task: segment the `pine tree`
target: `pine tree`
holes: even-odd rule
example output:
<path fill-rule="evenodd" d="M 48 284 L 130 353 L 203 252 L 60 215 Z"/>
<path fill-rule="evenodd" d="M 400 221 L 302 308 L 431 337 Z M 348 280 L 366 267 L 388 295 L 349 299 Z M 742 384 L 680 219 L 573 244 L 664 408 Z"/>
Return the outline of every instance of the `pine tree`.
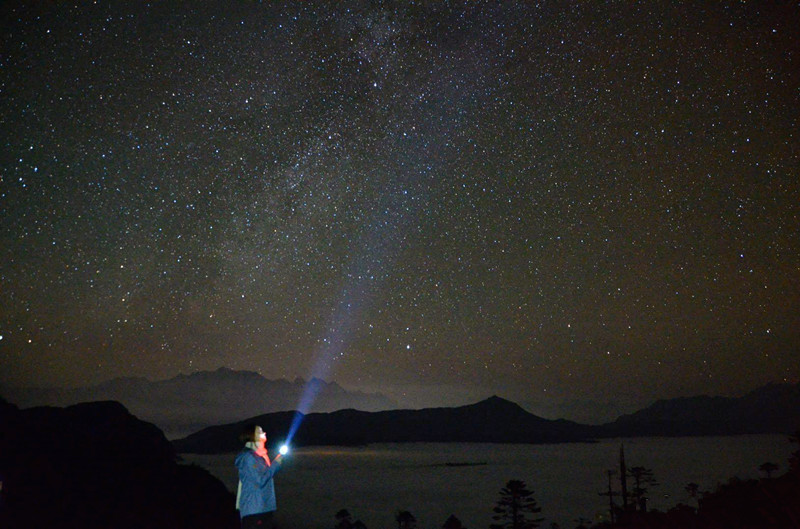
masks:
<path fill-rule="evenodd" d="M 685 489 L 688 494 L 690 498 L 694 499 L 699 508 L 699 500 L 698 498 L 700 493 L 698 484 L 694 482 L 690 482 L 690 483 L 686 485 Z"/>
<path fill-rule="evenodd" d="M 398 524 L 398 529 L 416 529 L 416 518 L 408 511 L 400 511 L 396 514 L 395 519 Z"/>
<path fill-rule="evenodd" d="M 790 472 L 795 473 L 795 474 L 800 473 L 800 448 L 798 450 L 792 453 L 789 460 Z M 789 437 L 789 440 L 791 443 L 800 445 L 800 430 L 799 430 Z"/>
<path fill-rule="evenodd" d="M 541 512 L 533 496 L 533 492 L 528 490 L 523 480 L 510 480 L 500 492 L 500 497 L 493 511 L 492 519 L 498 522 L 490 525 L 490 529 L 534 529 L 540 526 L 544 518 L 528 518 Z"/>
<path fill-rule="evenodd" d="M 772 477 L 772 473 L 779 469 L 777 464 L 770 462 L 766 462 L 759 466 L 759 470 L 765 473 L 767 478 L 769 479 Z"/>
<path fill-rule="evenodd" d="M 455 515 L 451 514 L 445 522 L 442 527 L 442 529 L 466 529 L 461 522 Z"/>
<path fill-rule="evenodd" d="M 634 480 L 634 486 L 632 494 L 634 505 L 638 507 L 641 512 L 647 512 L 647 503 L 649 488 L 660 485 L 653 476 L 653 471 L 644 467 L 637 466 L 629 468 L 628 473 Z"/>
<path fill-rule="evenodd" d="M 336 522 L 335 529 L 351 529 L 353 526 L 352 516 L 347 509 L 342 509 L 337 512 L 335 516 Z"/>

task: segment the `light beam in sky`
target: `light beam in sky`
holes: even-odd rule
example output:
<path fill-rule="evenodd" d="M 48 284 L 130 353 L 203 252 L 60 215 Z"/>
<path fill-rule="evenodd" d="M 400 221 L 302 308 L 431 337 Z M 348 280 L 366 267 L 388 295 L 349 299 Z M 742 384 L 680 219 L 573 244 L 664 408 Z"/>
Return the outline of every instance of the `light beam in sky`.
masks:
<path fill-rule="evenodd" d="M 304 416 L 312 407 L 321 386 L 313 383 L 314 379 L 326 380 L 331 374 L 335 363 L 346 354 L 361 316 L 380 286 L 381 277 L 386 275 L 391 252 L 390 244 L 361 244 L 359 254 L 350 267 L 351 272 L 347 274 L 340 296 L 321 344 L 315 352 L 309 379 L 299 400 L 295 416 L 292 422 L 286 442 L 290 443 L 300 425 Z M 372 235 L 371 240 L 380 240 L 377 236 L 385 223 L 373 223 L 370 231 Z"/>
<path fill-rule="evenodd" d="M 400 203 L 407 195 L 406 191 L 395 193 L 385 193 L 375 216 L 358 246 L 358 252 L 349 267 L 340 296 L 320 345 L 315 352 L 310 376 L 301 396 L 286 441 L 287 445 L 291 442 L 304 417 L 311 410 L 321 385 L 312 383 L 314 379 L 326 380 L 332 373 L 335 363 L 346 355 L 363 314 L 380 288 L 383 281 L 389 276 L 398 251 L 402 235 L 414 213 L 414 208 Z"/>

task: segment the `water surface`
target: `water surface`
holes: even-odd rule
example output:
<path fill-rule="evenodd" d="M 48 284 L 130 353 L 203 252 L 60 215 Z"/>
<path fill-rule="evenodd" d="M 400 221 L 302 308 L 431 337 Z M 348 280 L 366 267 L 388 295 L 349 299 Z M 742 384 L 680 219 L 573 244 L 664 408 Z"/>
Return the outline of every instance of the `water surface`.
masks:
<path fill-rule="evenodd" d="M 334 526 L 334 514 L 344 507 L 370 529 L 391 529 L 395 527 L 394 515 L 400 510 L 409 510 L 416 518 L 421 529 L 439 528 L 450 514 L 455 514 L 468 529 L 488 528 L 499 491 L 509 479 L 522 479 L 534 493 L 547 529 L 554 520 L 564 529 L 572 528 L 579 517 L 594 520 L 608 512 L 608 500 L 598 494 L 607 488 L 606 469 L 617 469 L 620 446 L 624 444 L 627 465 L 651 468 L 659 485 L 651 489 L 650 506 L 662 510 L 690 501 L 684 487 L 691 482 L 699 483 L 701 491 L 707 491 L 735 476 L 744 479 L 760 476 L 758 466 L 767 461 L 779 464 L 779 474 L 787 469 L 787 459 L 794 448 L 785 435 L 750 435 L 726 437 L 649 438 L 605 440 L 589 444 L 576 443 L 549 445 L 446 443 L 381 444 L 355 448 L 315 447 L 297 449 L 288 457 L 276 479 L 279 518 L 283 529 L 327 529 Z M 184 455 L 184 460 L 200 465 L 222 480 L 231 491 L 236 491 L 237 475 L 233 462 L 234 454 L 213 455 Z"/>

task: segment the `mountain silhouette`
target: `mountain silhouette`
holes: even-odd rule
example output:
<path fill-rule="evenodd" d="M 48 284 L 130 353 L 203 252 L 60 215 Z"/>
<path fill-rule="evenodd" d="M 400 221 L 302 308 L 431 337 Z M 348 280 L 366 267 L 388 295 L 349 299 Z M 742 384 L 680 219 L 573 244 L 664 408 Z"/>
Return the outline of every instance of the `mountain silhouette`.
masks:
<path fill-rule="evenodd" d="M 6 399 L 24 408 L 35 406 L 67 406 L 83 402 L 110 400 L 120 402 L 135 415 L 158 426 L 170 437 L 180 437 L 208 426 L 246 418 L 258 414 L 295 410 L 307 385 L 313 387 L 317 395 L 312 411 L 321 412 L 350 408 L 372 411 L 396 408 L 396 403 L 383 395 L 346 390 L 336 383 L 314 378 L 307 382 L 299 377 L 291 382 L 284 379 L 270 380 L 255 372 L 228 369 L 223 367 L 213 371 L 202 371 L 153 382 L 143 378 L 133 377 L 118 378 L 91 386 L 70 389 L 58 388 L 13 388 L 6 391 Z"/>
<path fill-rule="evenodd" d="M 800 383 L 794 384 L 771 384 L 757 389 L 739 398 L 699 396 L 662 400 L 632 414 L 622 416 L 613 422 L 597 427 L 597 437 L 674 436 L 728 435 L 772 433 L 791 433 L 800 430 Z"/>
<path fill-rule="evenodd" d="M 563 420 L 547 420 L 529 413 L 513 402 L 494 396 L 481 402 L 460 407 L 368 412 L 349 409 L 328 413 L 313 413 L 305 415 L 292 444 L 299 445 L 356 445 L 387 442 L 485 442 L 508 443 L 552 443 L 588 440 L 590 431 L 589 427 Z M 259 415 L 244 421 L 208 428 L 172 443 L 180 453 L 217 453 L 237 450 L 239 446 L 238 435 L 244 423 L 259 423 L 267 432 L 272 441 L 281 441 L 288 431 L 295 414 L 291 412 Z"/>
<path fill-rule="evenodd" d="M 494 396 L 474 404 L 458 407 L 368 412 L 349 409 L 328 413 L 312 413 L 304 416 L 301 425 L 293 441 L 294 445 L 358 445 L 387 442 L 482 442 L 505 443 L 547 443 L 576 442 L 617 437 L 729 435 L 761 433 L 789 434 L 800 430 L 800 385 L 779 384 L 762 387 L 740 398 L 698 396 L 658 401 L 649 407 L 605 425 L 591 426 L 564 420 L 548 420 L 529 413 L 513 402 Z M 274 443 L 283 441 L 295 416 L 294 411 L 255 416 L 243 421 L 210 427 L 175 441 L 174 445 L 179 452 L 194 453 L 219 453 L 233 451 L 239 449 L 238 434 L 244 423 L 260 423 Z"/>
<path fill-rule="evenodd" d="M 740 397 L 698 396 L 660 400 L 643 409 L 599 426 L 584 425 L 571 421 L 545 419 L 529 413 L 517 404 L 496 396 L 477 403 L 459 407 L 398 410 L 394 402 L 381 395 L 347 391 L 337 384 L 319 380 L 268 380 L 256 373 L 221 368 L 215 371 L 204 371 L 156 382 L 140 378 L 121 378 L 87 388 L 72 389 L 22 389 L 5 396 L 22 407 L 40 404 L 70 405 L 78 402 L 112 400 L 120 402 L 135 415 L 158 426 L 171 438 L 179 438 L 178 446 L 188 451 L 215 452 L 238 449 L 238 429 L 244 422 L 259 422 L 272 427 L 271 436 L 277 439 L 287 434 L 304 387 L 312 384 L 318 395 L 313 412 L 306 415 L 294 442 L 300 444 L 332 444 L 349 445 L 382 442 L 481 442 L 526 443 L 567 442 L 614 437 L 727 435 L 769 433 L 791 434 L 800 429 L 800 384 L 769 384 Z"/>

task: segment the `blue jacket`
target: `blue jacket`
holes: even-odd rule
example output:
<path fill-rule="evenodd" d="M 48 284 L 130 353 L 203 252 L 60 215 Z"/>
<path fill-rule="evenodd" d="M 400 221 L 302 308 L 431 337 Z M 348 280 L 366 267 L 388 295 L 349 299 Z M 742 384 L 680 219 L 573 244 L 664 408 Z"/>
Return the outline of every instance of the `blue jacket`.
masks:
<path fill-rule="evenodd" d="M 259 456 L 252 450 L 248 448 L 240 452 L 235 459 L 235 464 L 238 468 L 241 485 L 241 490 L 239 502 L 240 517 L 268 512 L 276 510 L 276 498 L 273 477 L 280 466 L 276 461 L 269 467 L 264 459 Z"/>

